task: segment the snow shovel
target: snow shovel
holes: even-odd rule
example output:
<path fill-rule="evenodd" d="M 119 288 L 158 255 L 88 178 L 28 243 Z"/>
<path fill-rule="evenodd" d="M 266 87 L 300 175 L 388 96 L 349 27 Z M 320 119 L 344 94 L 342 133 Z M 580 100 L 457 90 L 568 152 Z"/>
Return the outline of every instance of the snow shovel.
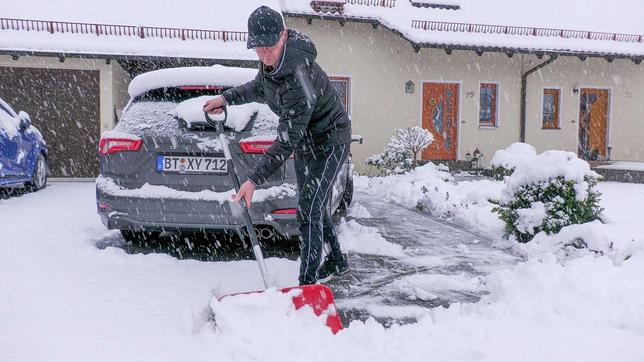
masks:
<path fill-rule="evenodd" d="M 315 314 L 319 316 L 323 313 L 328 313 L 326 324 L 335 335 L 343 326 L 336 309 L 332 291 L 324 285 L 316 284 L 284 288 L 279 291 L 286 293 L 296 289 L 302 290 L 292 298 L 293 304 L 297 310 L 306 305 L 310 306 L 313 310 Z M 253 252 L 256 259 L 265 289 L 271 288 L 270 277 L 266 266 L 260 244 L 254 229 L 248 208 L 244 199 L 241 199 L 240 204 L 247 233 L 251 241 Z M 219 139 L 222 145 L 227 165 L 227 169 L 237 193 L 240 191 L 240 182 L 232 158 L 227 137 L 224 132 L 224 125 L 228 115 L 226 106 L 222 107 L 224 112 L 224 116 L 222 120 L 212 119 L 207 112 L 204 112 L 206 121 L 213 126 L 219 134 Z M 219 298 L 220 300 L 226 297 L 241 294 L 260 293 L 264 291 L 250 291 L 225 295 Z"/>

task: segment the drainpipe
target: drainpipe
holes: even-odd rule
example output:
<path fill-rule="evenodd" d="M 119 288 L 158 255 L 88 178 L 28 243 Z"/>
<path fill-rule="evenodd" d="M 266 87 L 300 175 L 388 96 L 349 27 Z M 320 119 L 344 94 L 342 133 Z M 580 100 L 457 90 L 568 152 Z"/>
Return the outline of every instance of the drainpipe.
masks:
<path fill-rule="evenodd" d="M 548 60 L 528 70 L 522 74 L 521 83 L 521 107 L 520 130 L 520 142 L 525 142 L 526 136 L 526 109 L 527 87 L 527 79 L 529 75 L 546 66 L 553 62 L 557 57 L 557 55 L 551 55 Z"/>

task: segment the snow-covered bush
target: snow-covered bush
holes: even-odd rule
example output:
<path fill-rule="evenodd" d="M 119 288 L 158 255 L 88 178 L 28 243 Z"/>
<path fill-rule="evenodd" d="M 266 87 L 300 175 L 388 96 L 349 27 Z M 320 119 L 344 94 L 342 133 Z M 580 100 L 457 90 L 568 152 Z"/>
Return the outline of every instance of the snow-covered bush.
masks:
<path fill-rule="evenodd" d="M 377 168 L 381 175 L 401 174 L 410 170 L 416 167 L 418 154 L 434 140 L 433 135 L 427 130 L 421 127 L 416 126 L 403 129 L 396 129 L 384 151 L 367 159 L 366 164 Z"/>
<path fill-rule="evenodd" d="M 497 150 L 490 162 L 490 165 L 492 169 L 494 178 L 501 181 L 507 176 L 511 175 L 518 164 L 520 164 L 537 156 L 536 149 L 532 146 L 525 143 L 518 142 L 512 144 L 504 150 Z"/>
<path fill-rule="evenodd" d="M 539 155 L 530 156 L 524 152 L 521 157 L 507 157 L 514 161 L 499 165 L 515 171 L 505 179 L 505 188 L 494 210 L 505 223 L 506 234 L 513 235 L 519 242 L 529 242 L 540 230 L 550 235 L 559 232 L 564 226 L 589 222 L 595 220 L 601 220 L 600 194 L 596 189 L 597 181 L 600 176 L 591 170 L 588 163 L 578 158 L 574 153 L 561 151 L 547 151 Z M 517 148 L 515 144 L 506 149 L 506 156 L 512 153 L 511 147 Z"/>
<path fill-rule="evenodd" d="M 386 176 L 394 174 L 402 174 L 412 169 L 412 161 L 408 154 L 401 152 L 396 149 L 386 148 L 383 152 L 370 157 L 366 160 L 366 164 L 374 167 L 377 169 L 380 176 Z"/>

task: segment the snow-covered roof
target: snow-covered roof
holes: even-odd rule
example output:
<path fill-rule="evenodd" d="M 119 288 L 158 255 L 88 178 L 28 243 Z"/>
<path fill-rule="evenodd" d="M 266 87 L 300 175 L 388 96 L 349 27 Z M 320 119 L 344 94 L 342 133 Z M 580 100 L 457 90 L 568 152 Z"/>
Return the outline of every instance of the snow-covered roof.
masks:
<path fill-rule="evenodd" d="M 288 15 L 319 17 L 376 22 L 398 33 L 419 46 L 435 45 L 472 48 L 495 48 L 550 52 L 604 54 L 644 57 L 644 22 L 640 21 L 644 10 L 644 3 L 638 0 L 595 1 L 575 0 L 544 0 L 540 1 L 494 0 L 483 1 L 477 0 L 421 1 L 426 3 L 452 5 L 458 5 L 460 9 L 414 7 L 410 0 L 346 0 L 342 7 L 342 13 L 320 12 L 314 10 L 309 0 L 282 0 L 282 11 Z"/>
<path fill-rule="evenodd" d="M 214 1 L 208 0 L 167 1 L 139 0 L 135 1 L 125 0 L 68 0 L 62 1 L 40 0 L 23 0 L 11 2 L 2 8 L 0 35 L 0 50 L 111 55 L 178 57 L 217 59 L 256 60 L 256 54 L 251 50 L 246 49 L 247 18 L 252 11 L 261 5 L 265 4 L 279 10 L 279 3 L 275 0 Z M 30 21 L 19 21 L 15 19 L 27 19 Z"/>
<path fill-rule="evenodd" d="M 598 1 L 566 0 L 519 1 L 514 0 L 352 0 L 317 1 L 305 0 L 259 0 L 229 1 L 194 0 L 167 2 L 147 0 L 93 0 L 90 7 L 85 0 L 52 1 L 48 0 L 22 0 L 3 7 L 0 31 L 0 50 L 111 55 L 179 57 L 215 59 L 257 60 L 256 55 L 245 47 L 247 17 L 258 6 L 267 5 L 288 15 L 336 18 L 376 22 L 398 33 L 419 47 L 430 46 L 461 48 L 494 49 L 629 56 L 641 58 L 644 54 L 644 23 L 640 19 L 644 9 L 644 3 L 639 0 Z M 320 12 L 329 8 L 311 5 L 325 3 L 332 7 L 342 7 L 342 13 Z M 413 4 L 431 5 L 431 7 L 418 7 Z M 26 23 L 15 19 L 30 19 Z"/>

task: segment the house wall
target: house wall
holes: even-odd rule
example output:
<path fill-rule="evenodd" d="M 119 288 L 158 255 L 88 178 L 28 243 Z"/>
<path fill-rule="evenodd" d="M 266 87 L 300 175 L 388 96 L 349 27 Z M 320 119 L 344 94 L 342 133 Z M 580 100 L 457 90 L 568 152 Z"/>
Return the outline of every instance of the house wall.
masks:
<path fill-rule="evenodd" d="M 548 66 L 532 75 L 528 82 L 528 98 L 526 129 L 526 142 L 531 144 L 540 152 L 549 149 L 561 149 L 576 152 L 578 145 L 580 91 L 576 93 L 572 89 L 591 88 L 605 88 L 610 90 L 608 128 L 608 145 L 612 145 L 611 160 L 644 161 L 644 101 L 644 65 L 638 65 L 629 60 L 614 60 L 612 64 L 603 59 L 592 58 L 583 61 L 575 57 L 561 57 Z M 560 130 L 545 130 L 541 128 L 543 87 L 561 88 Z"/>
<path fill-rule="evenodd" d="M 464 159 L 466 153 L 478 148 L 485 156 L 492 155 L 496 149 L 509 145 L 519 137 L 519 127 L 521 70 L 522 58 L 516 54 L 512 59 L 503 54 L 487 53 L 480 56 L 471 51 L 454 51 L 448 56 L 445 51 L 436 49 L 422 49 L 416 54 L 408 41 L 381 26 L 374 30 L 370 24 L 348 22 L 342 27 L 335 21 L 315 20 L 309 26 L 304 19 L 286 17 L 287 26 L 298 29 L 311 37 L 318 49 L 318 62 L 329 75 L 350 75 L 352 84 L 352 110 L 353 132 L 364 136 L 364 145 L 353 144 L 352 150 L 356 167 L 360 171 L 369 171 L 363 163 L 369 156 L 381 152 L 395 129 L 422 125 L 422 98 L 423 82 L 455 82 L 460 84 L 460 100 L 458 158 Z M 492 128 L 479 127 L 479 84 L 482 80 L 499 83 L 498 104 L 499 126 Z M 415 94 L 405 94 L 405 83 L 410 80 L 415 83 Z"/>
<path fill-rule="evenodd" d="M 408 41 L 381 26 L 374 30 L 371 24 L 348 22 L 342 27 L 337 21 L 314 19 L 310 26 L 303 18 L 285 17 L 286 25 L 304 32 L 312 38 L 318 49 L 318 62 L 329 75 L 351 76 L 353 133 L 364 135 L 364 145 L 352 145 L 356 170 L 363 172 L 370 172 L 363 162 L 370 156 L 382 151 L 394 129 L 422 125 L 422 85 L 424 81 L 460 82 L 460 99 L 458 159 L 465 159 L 465 155 L 477 148 L 484 154 L 486 164 L 496 151 L 520 140 L 521 73 L 546 60 L 525 54 L 516 54 L 512 58 L 502 53 L 484 53 L 481 57 L 472 51 L 454 51 L 448 56 L 444 50 L 423 48 L 416 54 Z M 612 63 L 593 58 L 583 62 L 576 57 L 561 57 L 553 63 L 528 77 L 526 140 L 539 150 L 560 149 L 576 152 L 579 105 L 579 94 L 571 93 L 574 86 L 611 87 L 610 142 L 613 146 L 612 159 L 644 160 L 642 142 L 644 102 L 638 102 L 644 95 L 644 68 L 628 60 L 616 60 Z M 479 127 L 479 85 L 482 81 L 498 83 L 498 127 Z M 543 87 L 561 87 L 561 130 L 541 130 L 542 95 Z M 415 94 L 405 94 L 403 85 L 411 79 L 416 86 Z"/>
<path fill-rule="evenodd" d="M 128 87 L 129 84 L 132 79 L 129 75 L 117 61 L 111 61 L 112 79 L 112 93 L 115 116 L 120 119 L 124 108 L 129 100 Z M 112 124 L 110 128 L 111 129 L 115 124 Z"/>

